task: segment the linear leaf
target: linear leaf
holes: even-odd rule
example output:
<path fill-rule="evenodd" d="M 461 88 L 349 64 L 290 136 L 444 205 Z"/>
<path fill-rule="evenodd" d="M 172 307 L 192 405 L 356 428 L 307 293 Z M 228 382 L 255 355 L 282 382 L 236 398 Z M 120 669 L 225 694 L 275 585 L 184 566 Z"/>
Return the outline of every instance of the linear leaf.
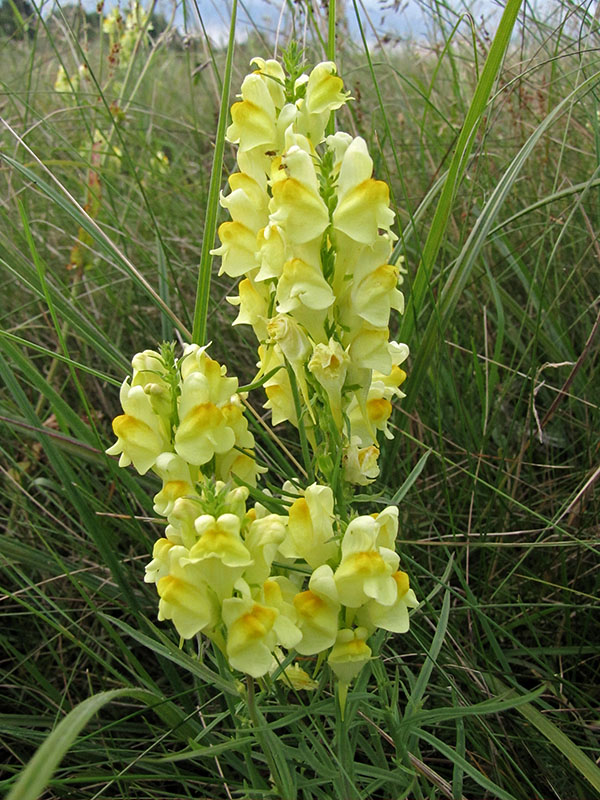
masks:
<path fill-rule="evenodd" d="M 58 765 L 82 729 L 97 712 L 106 704 L 122 697 L 130 697 L 144 703 L 149 706 L 161 700 L 159 696 L 146 690 L 130 688 L 132 689 L 119 689 L 96 694 L 76 706 L 57 726 L 40 747 L 22 772 L 5 800 L 36 800 L 44 790 Z"/>

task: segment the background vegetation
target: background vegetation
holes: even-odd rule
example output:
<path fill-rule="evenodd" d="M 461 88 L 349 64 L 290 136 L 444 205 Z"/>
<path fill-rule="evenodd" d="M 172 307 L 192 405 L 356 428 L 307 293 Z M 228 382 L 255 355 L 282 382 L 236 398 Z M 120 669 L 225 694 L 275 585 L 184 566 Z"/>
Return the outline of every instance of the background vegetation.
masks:
<path fill-rule="evenodd" d="M 132 61 L 119 63 L 96 13 L 23 17 L 24 6 L 3 2 L 0 47 L 0 268 L 2 272 L 1 515 L 5 531 L 0 538 L 2 630 L 0 741 L 5 751 L 2 787 L 8 789 L 55 727 L 43 764 L 62 758 L 53 776 L 39 765 L 20 797 L 36 797 L 48 779 L 47 798 L 276 797 L 268 772 L 278 768 L 292 798 L 592 798 L 600 789 L 597 755 L 598 709 L 598 374 L 600 182 L 600 26 L 588 6 L 556 2 L 549 17 L 523 6 L 488 96 L 474 106 L 496 27 L 437 3 L 428 10 L 428 39 L 416 41 L 374 32 L 363 6 L 349 7 L 338 24 L 337 65 L 355 99 L 340 124 L 369 142 L 377 176 L 390 182 L 399 224 L 398 254 L 405 258 L 407 311 L 396 332 L 412 349 L 406 400 L 395 412 L 395 439 L 382 454 L 382 477 L 362 498 L 368 511 L 393 498 L 400 504 L 402 560 L 423 607 L 413 615 L 410 635 L 381 637 L 377 659 L 363 672 L 350 697 L 346 733 L 336 730 L 331 685 L 324 679 L 315 693 L 294 692 L 279 683 L 260 692 L 252 720 L 234 679 L 208 650 L 198 662 L 194 641 L 182 647 L 170 625 L 155 626 L 155 591 L 142 583 L 143 568 L 160 528 L 149 518 L 156 481 L 120 471 L 102 451 L 113 441 L 109 423 L 118 410 L 118 388 L 133 353 L 191 330 L 225 54 L 216 43 L 155 16 L 153 35 L 140 34 Z M 245 383 L 253 379 L 255 355 L 251 332 L 231 325 L 230 281 L 214 275 L 210 294 L 208 328 L 213 354 Z M 325 11 L 298 3 L 286 10 L 278 44 L 305 35 L 307 62 L 324 60 Z M 272 55 L 275 34 L 258 29 L 236 48 L 231 92 L 236 92 L 252 55 Z M 59 64 L 73 79 L 81 63 L 89 64 L 74 92 L 54 90 Z M 262 459 L 272 465 L 273 444 L 256 422 Z M 294 433 L 276 431 L 292 454 L 298 450 Z M 467 147 L 460 149 L 464 119 L 472 121 Z M 224 173 L 234 166 L 234 151 L 225 146 Z M 97 695 L 76 720 L 68 712 Z M 183 11 L 187 27 L 196 12 L 191 4 Z M 251 398 L 258 418 L 264 415 L 257 394 Z"/>

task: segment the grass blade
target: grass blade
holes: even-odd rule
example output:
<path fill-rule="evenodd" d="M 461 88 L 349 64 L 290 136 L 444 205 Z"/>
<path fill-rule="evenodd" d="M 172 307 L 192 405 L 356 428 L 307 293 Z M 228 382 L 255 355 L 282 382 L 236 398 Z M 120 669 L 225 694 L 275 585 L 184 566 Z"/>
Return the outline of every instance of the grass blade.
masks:
<path fill-rule="evenodd" d="M 200 662 L 178 648 L 151 623 L 146 619 L 147 626 L 157 638 L 153 639 L 130 626 L 121 620 L 114 618 L 109 618 L 111 623 L 115 625 L 136 640 L 154 652 L 175 663 L 197 677 L 201 678 L 204 682 L 216 686 L 219 690 L 237 697 L 239 694 L 233 682 L 227 681 Z"/>
<path fill-rule="evenodd" d="M 456 306 L 494 221 L 527 160 L 544 133 L 568 110 L 577 99 L 592 89 L 597 82 L 600 72 L 595 72 L 568 95 L 552 110 L 529 138 L 504 173 L 488 201 L 486 202 L 445 283 L 433 314 L 422 337 L 407 386 L 406 398 L 402 404 L 408 411 L 412 408 L 426 373 L 429 368 L 436 343 L 446 330 Z M 417 306 L 412 313 L 406 313 L 402 321 L 410 326 L 409 337 L 412 330 L 416 312 L 425 289 L 416 294 L 413 286 L 413 294 L 416 298 L 412 304 Z M 422 261 L 415 285 L 421 274 Z M 405 338 L 404 326 L 400 337 Z M 406 322 L 412 318 L 412 322 Z"/>
<path fill-rule="evenodd" d="M 516 710 L 565 756 L 570 762 L 591 785 L 600 794 L 600 768 L 567 736 L 549 719 L 529 703 L 515 705 Z M 507 687 L 497 678 L 488 675 L 488 680 L 493 686 L 495 691 L 506 691 Z M 516 695 L 515 690 L 508 690 L 509 695 Z"/>
<path fill-rule="evenodd" d="M 421 473 L 432 451 L 428 450 L 423 454 L 402 485 L 397 491 L 389 502 L 392 505 L 397 505 L 403 500 Z"/>
<path fill-rule="evenodd" d="M 219 116 L 205 218 L 201 256 L 198 275 L 197 289 L 193 321 L 192 342 L 201 344 L 205 343 L 213 256 L 210 251 L 214 248 L 222 173 L 226 125 L 229 112 L 229 98 L 234 48 L 237 7 L 237 0 L 233 0 L 231 13 L 229 37 L 221 94 Z"/>
<path fill-rule="evenodd" d="M 521 0 L 509 0 L 506 5 L 477 86 L 458 139 L 447 175 L 423 250 L 421 260 L 414 280 L 401 327 L 400 337 L 402 341 L 411 341 L 415 330 L 416 324 L 427 294 L 432 271 L 444 238 L 457 190 L 465 174 L 474 142 L 474 138 L 488 103 L 493 86 L 500 70 L 521 4 Z"/>
<path fill-rule="evenodd" d="M 22 772 L 5 800 L 36 800 L 43 791 L 55 770 L 79 733 L 94 715 L 106 704 L 122 697 L 130 697 L 144 703 L 149 706 L 161 699 L 156 695 L 143 689 L 118 689 L 97 694 L 80 703 L 63 719 L 46 739 Z"/>
<path fill-rule="evenodd" d="M 160 296 L 143 276 L 123 254 L 99 226 L 63 188 L 67 198 L 38 176 L 33 170 L 4 153 L 0 153 L 1 158 L 35 185 L 39 190 L 71 216 L 84 231 L 89 234 L 102 250 L 109 256 L 116 259 L 119 263 L 152 300 L 172 321 L 177 328 L 185 335 L 190 335 L 183 324 L 165 303 Z M 27 148 L 31 155 L 36 156 L 33 152 Z"/>

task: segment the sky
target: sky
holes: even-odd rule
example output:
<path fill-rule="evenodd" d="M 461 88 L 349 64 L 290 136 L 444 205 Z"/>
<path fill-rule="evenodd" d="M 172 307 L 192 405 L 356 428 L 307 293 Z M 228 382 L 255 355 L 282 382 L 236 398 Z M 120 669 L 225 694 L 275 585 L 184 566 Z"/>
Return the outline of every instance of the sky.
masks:
<path fill-rule="evenodd" d="M 382 33 L 398 36 L 421 38 L 428 34 L 426 19 L 432 15 L 427 13 L 427 0 L 382 0 L 356 0 L 364 25 L 369 31 L 369 38 L 373 38 L 373 31 L 368 20 Z M 283 5 L 284 20 L 289 21 L 290 17 L 289 8 L 291 4 L 283 0 L 238 0 L 238 35 L 242 37 L 256 25 L 258 29 L 275 33 Z M 222 41 L 229 30 L 229 13 L 231 6 L 229 1 L 198 0 L 198 6 L 207 30 L 212 38 Z M 469 4 L 479 21 L 482 14 L 492 23 L 501 8 L 496 0 L 477 0 Z M 345 0 L 347 18 L 349 22 L 350 34 L 358 39 L 359 34 L 354 7 L 352 0 Z M 449 4 L 459 11 L 465 9 L 465 4 L 459 0 L 450 0 Z M 320 2 L 313 2 L 315 13 L 319 13 Z M 163 0 L 164 13 L 168 7 Z M 301 22 L 303 18 L 299 14 L 297 19 Z M 448 19 L 452 19 L 452 14 L 448 13 Z"/>
<path fill-rule="evenodd" d="M 503 9 L 501 0 L 438 0 L 376 0 L 337 0 L 338 6 L 345 5 L 350 36 L 359 43 L 360 37 L 354 3 L 358 9 L 370 44 L 376 41 L 377 35 L 431 41 L 432 5 L 439 14 L 441 5 L 446 9 L 443 13 L 449 30 L 458 22 L 459 15 L 469 9 L 479 27 L 483 24 L 492 37 Z M 299 10 L 307 0 L 238 0 L 237 38 L 242 41 L 253 31 L 264 33 L 269 41 L 273 42 L 280 18 L 283 31 L 290 31 L 290 8 L 295 9 L 298 31 L 298 39 L 302 39 L 302 26 L 304 18 Z M 188 20 L 187 34 L 200 29 L 195 7 L 199 9 L 206 31 L 216 44 L 226 44 L 229 30 L 231 0 L 157 0 L 157 11 L 170 20 L 175 3 L 175 24 L 183 32 L 184 26 L 183 3 L 186 4 Z M 545 16 L 565 4 L 559 0 L 526 0 L 528 8 L 535 7 L 538 15 Z M 326 32 L 326 0 L 310 0 L 316 16 L 321 16 L 321 29 Z M 130 0 L 104 0 L 105 13 L 115 5 L 127 6 Z M 63 4 L 81 1 L 88 10 L 95 9 L 97 0 L 58 0 Z M 41 0 L 47 11 L 53 4 L 53 0 Z M 147 8 L 152 0 L 139 0 Z M 468 35 L 466 23 L 463 31 Z"/>

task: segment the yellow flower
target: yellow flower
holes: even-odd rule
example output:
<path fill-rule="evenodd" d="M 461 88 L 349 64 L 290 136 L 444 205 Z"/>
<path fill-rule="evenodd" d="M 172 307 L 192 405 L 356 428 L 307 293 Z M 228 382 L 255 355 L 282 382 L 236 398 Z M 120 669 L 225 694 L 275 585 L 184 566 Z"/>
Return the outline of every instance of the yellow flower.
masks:
<path fill-rule="evenodd" d="M 215 475 L 222 480 L 230 480 L 232 476 L 236 476 L 246 483 L 256 487 L 257 480 L 260 475 L 267 472 L 267 468 L 259 466 L 256 461 L 253 453 L 249 454 L 234 449 L 223 455 L 215 455 Z"/>
<path fill-rule="evenodd" d="M 169 553 L 171 549 L 176 546 L 173 542 L 165 538 L 160 538 L 155 543 L 153 550 L 153 558 L 151 562 L 146 565 L 145 571 L 144 582 L 149 583 L 156 583 L 162 578 L 169 574 L 170 566 L 170 560 Z"/>
<path fill-rule="evenodd" d="M 353 140 L 352 136 L 346 132 L 342 131 L 337 131 L 337 132 L 326 137 L 326 149 L 334 154 L 334 169 L 338 174 L 344 154 Z"/>
<path fill-rule="evenodd" d="M 376 545 L 391 550 L 395 550 L 395 544 L 398 531 L 399 519 L 398 506 L 388 506 L 379 513 L 373 515 L 377 526 L 377 532 Z"/>
<path fill-rule="evenodd" d="M 342 392 L 350 360 L 348 355 L 336 340 L 330 339 L 328 344 L 317 344 L 314 348 L 312 356 L 308 364 L 308 369 L 325 390 L 328 397 L 330 408 L 338 429 L 342 428 Z"/>
<path fill-rule="evenodd" d="M 214 627 L 218 620 L 218 604 L 212 589 L 207 585 L 197 567 L 186 560 L 188 553 L 187 548 L 176 545 L 168 550 L 169 564 L 169 573 L 157 581 L 157 590 L 160 598 L 158 620 L 171 619 L 182 638 L 190 638 L 199 632 Z"/>
<path fill-rule="evenodd" d="M 407 377 L 405 371 L 398 366 L 405 361 L 409 354 L 409 347 L 405 344 L 391 341 L 388 346 L 392 364 L 392 369 L 384 373 L 374 369 L 372 379 L 374 383 L 379 382 L 383 385 L 385 392 L 385 396 L 389 399 L 396 397 L 401 398 L 405 396 L 399 389 Z"/>
<path fill-rule="evenodd" d="M 276 609 L 265 607 L 248 598 L 230 598 L 223 602 L 222 615 L 228 630 L 227 641 L 227 654 L 231 666 L 254 677 L 260 677 L 268 672 L 272 662 L 272 651 L 276 644 L 277 637 L 273 630 L 273 626 L 278 614 Z"/>
<path fill-rule="evenodd" d="M 395 215 L 389 207 L 389 188 L 385 182 L 372 179 L 372 163 L 365 141 L 358 136 L 347 148 L 342 159 L 338 184 L 338 203 L 333 215 L 333 222 L 335 229 L 342 232 L 355 241 L 364 244 L 372 245 L 378 238 L 380 228 L 388 234 Z"/>
<path fill-rule="evenodd" d="M 359 447 L 360 441 L 359 437 L 353 435 L 352 440 L 353 443 L 347 446 L 344 452 L 344 476 L 348 482 L 360 485 L 368 485 L 378 476 L 380 471 L 377 463 L 380 450 L 375 445 L 370 445 L 363 447 Z"/>
<path fill-rule="evenodd" d="M 194 373 L 201 373 L 206 381 L 206 389 L 210 394 L 210 399 L 217 404 L 228 402 L 231 396 L 237 391 L 238 381 L 235 377 L 226 377 L 227 368 L 210 357 L 207 352 L 208 345 L 202 346 L 195 344 L 185 344 L 183 355 L 179 362 L 181 377 L 184 383 L 188 377 Z"/>
<path fill-rule="evenodd" d="M 256 599 L 268 606 L 275 608 L 279 611 L 280 616 L 276 622 L 275 627 L 280 643 L 288 649 L 295 646 L 301 640 L 301 633 L 297 625 L 297 616 L 293 601 L 297 591 L 297 586 L 288 578 L 284 576 L 273 576 L 264 581 L 262 587 L 256 595 Z"/>
<path fill-rule="evenodd" d="M 369 632 L 362 626 L 354 630 L 344 629 L 339 631 L 336 643 L 329 654 L 328 663 L 341 683 L 347 686 L 358 674 L 364 665 L 370 660 L 372 651 L 365 641 Z"/>
<path fill-rule="evenodd" d="M 234 395 L 229 403 L 223 406 L 221 410 L 225 418 L 226 424 L 234 433 L 235 439 L 234 448 L 223 454 L 215 454 L 215 476 L 224 481 L 230 480 L 232 475 L 236 475 L 252 485 L 256 485 L 257 476 L 267 471 L 265 467 L 260 467 L 256 462 L 254 456 L 254 448 L 255 442 L 253 434 L 248 430 L 248 422 L 243 412 L 240 395 Z"/>
<path fill-rule="evenodd" d="M 355 394 L 348 406 L 347 413 L 350 424 L 352 436 L 361 446 L 366 447 L 376 442 L 377 431 L 383 431 L 386 438 L 392 439 L 393 435 L 387 425 L 393 409 L 391 401 L 395 396 L 404 397 L 403 393 L 394 384 L 395 379 L 402 382 L 406 374 L 398 368 L 392 367 L 391 375 L 380 378 L 381 373 L 373 371 L 373 379 L 369 387 L 366 399 Z"/>
<path fill-rule="evenodd" d="M 257 266 L 257 235 L 268 223 L 268 205 L 269 197 L 265 187 L 252 177 L 242 172 L 238 172 L 229 177 L 229 183 L 232 190 L 228 196 L 221 195 L 221 205 L 229 211 L 233 221 L 224 222 L 219 228 L 219 236 L 222 243 L 220 247 L 211 251 L 213 255 L 222 256 L 222 262 L 219 274 L 225 273 L 233 277 L 238 277 L 251 271 Z"/>
<path fill-rule="evenodd" d="M 225 453 L 231 450 L 235 443 L 235 435 L 232 429 L 228 427 L 226 418 L 221 409 L 209 402 L 183 406 L 185 413 L 177 430 L 175 438 L 175 450 L 191 464 L 200 465 L 207 463 L 217 453 Z"/>
<path fill-rule="evenodd" d="M 271 223 L 257 233 L 257 258 L 260 265 L 260 269 L 256 276 L 256 281 L 263 281 L 273 278 L 280 278 L 286 258 L 286 248 L 281 229 L 275 224 Z"/>
<path fill-rule="evenodd" d="M 332 62 L 321 62 L 313 68 L 308 79 L 305 100 L 309 112 L 318 114 L 325 113 L 329 114 L 332 110 L 336 110 L 346 103 L 351 94 L 343 91 L 343 80 L 336 74 L 336 65 Z"/>
<path fill-rule="evenodd" d="M 269 293 L 269 288 L 263 283 L 257 283 L 248 276 L 238 284 L 238 297 L 226 297 L 230 304 L 239 306 L 239 313 L 233 324 L 251 324 L 257 338 L 260 342 L 267 338 L 267 324 Z"/>
<path fill-rule="evenodd" d="M 305 372 L 305 364 L 311 349 L 311 344 L 306 334 L 299 324 L 291 315 L 283 314 L 277 314 L 268 321 L 267 330 L 271 341 L 276 342 L 275 347 L 279 349 L 294 371 L 295 377 L 306 407 L 314 424 L 315 418 L 311 406 Z"/>
<path fill-rule="evenodd" d="M 396 633 L 406 633 L 409 629 L 409 608 L 416 608 L 419 604 L 414 592 L 409 586 L 409 578 L 405 572 L 398 571 L 392 575 L 397 587 L 397 600 L 391 605 L 383 605 L 372 599 L 368 604 L 359 610 L 358 618 L 364 625 L 373 629 L 377 627 Z"/>
<path fill-rule="evenodd" d="M 168 516 L 168 523 L 165 533 L 166 537 L 175 544 L 182 545 L 189 549 L 195 544 L 197 538 L 195 527 L 195 521 L 201 513 L 202 508 L 197 499 L 189 497 L 179 497 L 173 502 L 173 507 Z"/>
<path fill-rule="evenodd" d="M 276 108 L 281 109 L 285 101 L 285 92 L 284 88 L 285 82 L 285 73 L 280 63 L 273 59 L 269 59 L 265 60 L 259 57 L 254 57 L 249 64 L 257 66 L 256 73 L 264 76 L 264 80 Z"/>
<path fill-rule="evenodd" d="M 279 545 L 284 539 L 286 531 L 286 518 L 276 514 L 267 514 L 256 519 L 251 523 L 245 538 L 245 544 L 254 562 L 246 568 L 243 577 L 249 584 L 262 585 L 270 575 L 271 566 Z"/>
<path fill-rule="evenodd" d="M 314 570 L 310 578 L 308 590 L 296 594 L 293 601 L 297 614 L 297 624 L 302 633 L 302 640 L 295 646 L 298 653 L 305 655 L 312 655 L 327 649 L 335 642 L 338 630 L 338 619 L 340 608 L 337 589 L 333 576 L 333 570 L 327 565 L 323 565 Z"/>
<path fill-rule="evenodd" d="M 342 540 L 342 559 L 334 575 L 341 603 L 349 608 L 358 608 L 373 598 L 383 605 L 389 606 L 397 600 L 397 587 L 392 575 L 398 570 L 399 556 L 394 552 L 386 548 L 377 546 L 377 538 L 379 530 L 376 520 L 368 516 L 354 518 L 349 524 Z"/>
<path fill-rule="evenodd" d="M 304 76 L 296 82 L 296 86 L 301 81 L 306 83 L 306 90 L 305 97 L 297 101 L 298 113 L 295 127 L 300 132 L 305 134 L 315 146 L 322 140 L 325 128 L 331 112 L 339 108 L 346 103 L 350 95 L 343 91 L 343 81 L 336 73 L 336 68 L 334 62 L 322 62 L 314 67 L 309 76 Z"/>
<path fill-rule="evenodd" d="M 258 349 L 260 370 L 259 375 L 266 374 L 279 367 L 275 373 L 264 383 L 264 389 L 268 399 L 264 405 L 264 409 L 270 409 L 272 416 L 272 424 L 276 425 L 287 420 L 297 427 L 298 423 L 291 386 L 288 374 L 280 351 L 273 347 L 265 347 L 261 345 Z"/>
<path fill-rule="evenodd" d="M 174 444 L 176 452 L 190 464 L 199 465 L 207 463 L 215 453 L 222 454 L 231 450 L 235 444 L 235 433 L 228 423 L 228 416 L 218 404 L 228 405 L 227 401 L 231 398 L 231 389 L 237 386 L 237 379 L 227 379 L 218 374 L 207 374 L 200 372 L 193 372 L 184 379 L 182 386 L 179 410 L 180 421 L 175 434 Z"/>
<path fill-rule="evenodd" d="M 391 307 L 403 314 L 404 300 L 402 293 L 397 289 L 398 275 L 398 269 L 390 264 L 383 264 L 364 277 L 360 282 L 353 285 L 351 297 L 355 313 L 368 323 L 376 327 L 388 327 Z"/>
<path fill-rule="evenodd" d="M 124 414 L 116 417 L 112 422 L 113 431 L 117 437 L 117 442 L 105 451 L 110 455 L 120 455 L 119 466 L 124 467 L 132 463 L 138 472 L 143 475 L 154 465 L 159 455 L 163 452 L 172 450 L 169 432 L 170 422 L 167 418 L 156 415 L 150 399 L 142 386 L 130 386 L 127 378 L 121 386 L 120 399 Z"/>
<path fill-rule="evenodd" d="M 288 511 L 288 534 L 279 549 L 285 558 L 302 558 L 314 569 L 335 557 L 338 551 L 338 544 L 333 539 L 333 494 L 331 488 L 314 483 L 304 490 L 303 495 L 294 501 Z"/>
<path fill-rule="evenodd" d="M 154 512 L 167 518 L 174 508 L 174 504 L 177 499 L 194 492 L 194 482 L 190 465 L 175 453 L 162 453 L 157 459 L 153 469 L 163 481 L 163 486 L 160 492 L 154 496 Z"/>
<path fill-rule="evenodd" d="M 255 234 L 268 223 L 268 206 L 269 196 L 261 185 L 250 176 L 242 172 L 229 175 L 228 182 L 232 191 L 228 196 L 221 194 L 220 202 L 221 206 L 229 211 L 233 220 L 241 222 Z"/>
<path fill-rule="evenodd" d="M 300 372 L 300 368 L 307 359 L 311 350 L 311 346 L 308 337 L 293 317 L 287 314 L 278 314 L 267 321 L 267 329 L 270 339 L 278 344 L 283 354 L 293 367 Z"/>
<path fill-rule="evenodd" d="M 245 568 L 252 564 L 252 558 L 240 535 L 241 521 L 237 515 L 226 513 L 216 517 L 204 513 L 195 520 L 195 527 L 198 538 L 186 558 L 182 558 L 182 564 L 192 564 L 196 566 L 201 577 L 210 586 L 220 599 L 230 596 L 235 582 L 242 574 Z"/>
<path fill-rule="evenodd" d="M 268 673 L 272 665 L 274 648 L 280 643 L 287 648 L 293 647 L 300 637 L 300 631 L 274 607 L 264 605 L 247 596 L 226 599 L 223 603 L 222 612 L 223 619 L 227 627 L 227 654 L 231 666 L 254 677 L 260 677 Z"/>
<path fill-rule="evenodd" d="M 347 350 L 354 367 L 360 368 L 375 369 L 387 374 L 391 371 L 392 363 L 389 346 L 389 328 L 376 328 L 364 323 L 355 334 Z"/>
<path fill-rule="evenodd" d="M 222 243 L 220 247 L 212 250 L 211 254 L 220 256 L 222 260 L 219 275 L 225 273 L 231 277 L 237 278 L 249 272 L 257 267 L 257 261 L 256 257 L 257 245 L 256 233 L 239 221 L 226 221 L 219 226 L 218 235 Z"/>
<path fill-rule="evenodd" d="M 144 386 L 154 383 L 165 383 L 164 378 L 166 371 L 165 365 L 160 353 L 154 350 L 148 349 L 134 355 L 131 362 L 133 370 L 132 385 L 140 385 Z"/>
<path fill-rule="evenodd" d="M 252 561 L 250 554 L 240 537 L 241 521 L 237 515 L 230 513 L 225 513 L 216 518 L 209 514 L 202 514 L 195 521 L 195 527 L 198 539 L 190 550 L 189 557 L 191 562 L 196 563 L 206 559 L 215 558 L 230 567 L 248 566 Z"/>
<path fill-rule="evenodd" d="M 233 143 L 239 143 L 239 148 L 242 152 L 261 147 L 265 150 L 277 149 L 276 109 L 266 81 L 260 74 L 254 73 L 246 76 L 242 84 L 241 91 L 242 100 L 233 104 L 231 108 L 232 124 L 228 127 L 226 135 L 228 140 Z"/>
<path fill-rule="evenodd" d="M 297 311 L 303 307 L 312 311 L 322 311 L 330 307 L 333 303 L 335 298 L 331 288 L 323 276 L 321 270 L 318 266 L 307 263 L 299 258 L 294 258 L 284 264 L 283 271 L 277 287 L 277 312 L 282 313 L 296 312 L 293 316 L 297 316 Z"/>
<path fill-rule="evenodd" d="M 285 154 L 281 164 L 280 177 L 272 183 L 272 193 L 270 222 L 279 226 L 283 229 L 286 241 L 295 244 L 301 244 L 319 238 L 329 224 L 329 215 L 327 207 L 320 195 L 318 180 L 312 156 L 297 145 L 293 145 Z"/>

